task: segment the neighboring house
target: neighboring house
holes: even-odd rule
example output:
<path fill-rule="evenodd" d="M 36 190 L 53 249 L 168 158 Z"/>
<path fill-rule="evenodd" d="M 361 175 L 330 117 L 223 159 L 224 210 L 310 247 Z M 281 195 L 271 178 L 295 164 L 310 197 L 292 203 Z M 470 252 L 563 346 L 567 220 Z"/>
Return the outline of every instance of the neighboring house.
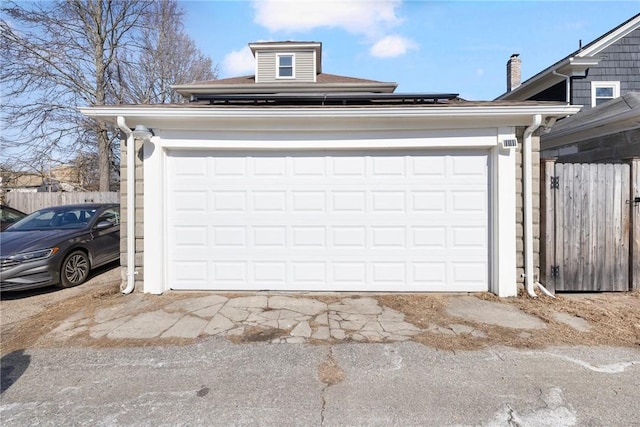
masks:
<path fill-rule="evenodd" d="M 620 291 L 640 289 L 640 13 L 595 40 L 521 83 L 519 55 L 512 55 L 507 64 L 507 92 L 497 100 L 564 100 L 572 104 L 582 104 L 582 109 L 578 114 L 558 120 L 551 130 L 541 134 L 541 156 L 546 162 L 540 173 L 545 179 L 541 192 L 544 197 L 541 231 L 544 244 L 541 249 L 542 280 L 549 289 L 561 291 Z"/>
<path fill-rule="evenodd" d="M 314 42 L 269 42 L 249 44 L 256 59 L 256 75 L 175 86 L 191 103 L 171 105 L 120 105 L 82 108 L 83 114 L 116 123 L 127 136 L 122 155 L 122 193 L 125 216 L 121 259 L 127 293 L 137 285 L 146 292 L 161 293 L 168 290 L 391 291 L 490 291 L 502 296 L 516 296 L 522 271 L 527 273 L 527 287 L 532 289 L 538 260 L 535 223 L 538 201 L 531 169 L 537 162 L 535 129 L 579 111 L 565 102 L 467 102 L 452 94 L 395 94 L 396 84 L 327 74 L 322 71 L 322 44 Z"/>
<path fill-rule="evenodd" d="M 514 54 L 507 63 L 507 91 L 496 100 L 535 100 L 566 101 L 571 104 L 583 106 L 580 113 L 555 125 L 552 130 L 541 137 L 542 158 L 555 158 L 560 162 L 617 162 L 640 156 L 640 108 L 638 101 L 640 94 L 640 13 L 520 84 L 520 57 Z"/>
<path fill-rule="evenodd" d="M 37 192 L 39 187 L 43 186 L 44 180 L 41 175 L 32 173 L 22 172 L 5 171 L 3 170 L 0 177 L 0 182 L 2 189 L 2 193 L 11 191 L 20 192 Z"/>
<path fill-rule="evenodd" d="M 37 173 L 3 170 L 0 174 L 0 187 L 3 193 L 12 191 L 17 192 L 47 192 L 70 191 L 76 191 L 80 190 L 77 167 L 70 165 L 60 165 L 50 169 L 48 173 Z"/>
<path fill-rule="evenodd" d="M 496 100 L 512 100 L 565 101 L 575 105 L 583 105 L 585 111 L 628 92 L 640 91 L 639 53 L 640 41 L 640 13 L 607 33 L 533 76 L 524 82 L 520 83 L 521 61 L 518 54 L 512 55 L 507 64 L 507 92 L 499 96 Z"/>

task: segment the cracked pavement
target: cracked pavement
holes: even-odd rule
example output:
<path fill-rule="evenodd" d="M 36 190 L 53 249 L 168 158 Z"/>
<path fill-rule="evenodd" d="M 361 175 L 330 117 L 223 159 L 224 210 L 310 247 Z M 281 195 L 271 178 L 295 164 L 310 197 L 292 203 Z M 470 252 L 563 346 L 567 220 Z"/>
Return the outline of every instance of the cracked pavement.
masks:
<path fill-rule="evenodd" d="M 213 336 L 230 337 L 247 335 L 253 328 L 280 331 L 269 340 L 273 343 L 302 343 L 313 341 L 395 342 L 404 341 L 421 332 L 421 329 L 404 320 L 404 314 L 388 307 L 381 306 L 376 299 L 368 298 L 345 297 L 334 303 L 325 303 L 313 298 L 259 295 L 230 298 L 218 295 L 202 296 L 172 302 L 159 309 L 144 310 L 144 294 L 133 294 L 122 304 L 97 310 L 94 314 L 87 314 L 81 309 L 64 321 L 48 335 L 48 339 L 62 340 L 87 331 L 92 338 L 132 339 L 165 338 L 194 338 L 202 336 Z"/>
<path fill-rule="evenodd" d="M 386 426 L 586 426 L 592 425 L 633 426 L 640 419 L 637 392 L 640 381 L 640 365 L 629 362 L 640 360 L 638 350 L 607 347 L 558 347 L 535 352 L 508 348 L 491 348 L 478 351 L 441 351 L 414 342 L 275 345 L 268 343 L 235 344 L 223 338 L 213 336 L 187 346 L 160 346 L 100 349 L 88 348 L 33 349 L 9 354 L 2 359 L 2 389 L 0 412 L 3 426 L 58 425 L 91 426 L 336 426 L 353 425 Z"/>

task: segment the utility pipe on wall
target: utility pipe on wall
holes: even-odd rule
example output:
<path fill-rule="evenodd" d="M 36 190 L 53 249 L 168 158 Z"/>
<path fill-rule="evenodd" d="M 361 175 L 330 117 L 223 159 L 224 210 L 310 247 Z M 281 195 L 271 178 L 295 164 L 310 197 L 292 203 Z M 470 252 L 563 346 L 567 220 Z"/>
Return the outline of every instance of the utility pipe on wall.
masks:
<path fill-rule="evenodd" d="M 123 294 L 129 294 L 134 290 L 135 284 L 135 141 L 132 131 L 126 124 L 124 117 L 118 115 L 117 120 L 117 125 L 127 137 L 127 158 L 126 162 L 127 166 L 127 285 L 122 291 Z"/>
<path fill-rule="evenodd" d="M 532 189 L 532 164 L 531 160 L 532 154 L 532 134 L 542 125 L 542 117 L 539 113 L 533 116 L 532 123 L 524 132 L 523 139 L 523 157 L 522 161 L 523 165 L 523 194 L 524 198 L 523 202 L 524 226 L 524 260 L 525 282 L 527 293 L 532 297 L 536 297 L 533 270 L 533 210 L 532 206 L 533 202 Z"/>
<path fill-rule="evenodd" d="M 571 83 L 570 76 L 559 73 L 555 70 L 553 70 L 552 73 L 557 76 L 564 77 L 566 80 L 565 87 L 566 85 L 566 100 L 567 104 L 570 104 Z"/>

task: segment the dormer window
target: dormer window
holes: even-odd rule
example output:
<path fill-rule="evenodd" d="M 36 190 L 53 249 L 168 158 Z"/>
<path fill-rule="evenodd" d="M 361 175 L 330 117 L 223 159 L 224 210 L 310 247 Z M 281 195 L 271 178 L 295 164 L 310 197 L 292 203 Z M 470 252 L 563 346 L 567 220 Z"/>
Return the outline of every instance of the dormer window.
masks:
<path fill-rule="evenodd" d="M 294 60 L 295 58 L 293 54 L 277 54 L 277 78 L 295 78 L 294 71 Z"/>

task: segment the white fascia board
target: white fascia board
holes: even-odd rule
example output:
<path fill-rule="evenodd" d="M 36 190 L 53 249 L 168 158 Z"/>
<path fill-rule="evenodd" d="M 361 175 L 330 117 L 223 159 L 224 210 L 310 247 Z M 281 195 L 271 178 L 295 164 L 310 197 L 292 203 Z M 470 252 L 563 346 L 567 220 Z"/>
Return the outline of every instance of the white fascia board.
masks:
<path fill-rule="evenodd" d="M 164 149 L 195 150 L 215 149 L 220 150 L 262 150 L 267 151 L 289 149 L 318 150 L 330 149 L 341 150 L 364 149 L 399 149 L 422 148 L 489 148 L 497 145 L 496 136 L 473 137 L 452 135 L 446 138 L 395 138 L 349 139 L 330 139 L 326 140 L 318 139 L 305 140 L 301 138 L 289 140 L 278 139 L 266 142 L 255 137 L 241 140 L 235 139 L 201 139 L 197 138 L 183 139 L 161 139 L 160 147 Z"/>
<path fill-rule="evenodd" d="M 581 105 L 530 105 L 525 106 L 483 105 L 484 106 L 439 107 L 435 106 L 417 107 L 342 108 L 205 108 L 137 107 L 89 107 L 79 109 L 82 113 L 90 117 L 114 121 L 120 116 L 140 122 L 131 125 L 157 120 L 160 125 L 172 119 L 178 121 L 189 120 L 209 120 L 217 118 L 230 119 L 236 118 L 245 120 L 258 119 L 304 119 L 327 118 L 336 120 L 360 118 L 379 118 L 454 119 L 492 119 L 505 118 L 517 126 L 529 124 L 531 115 L 539 114 L 544 117 L 562 117 L 572 115 L 580 111 Z"/>
<path fill-rule="evenodd" d="M 640 14 L 626 24 L 617 29 L 601 39 L 586 46 L 586 47 L 575 55 L 579 57 L 584 57 L 596 55 L 611 45 L 615 43 L 635 30 L 640 28 Z"/>
<path fill-rule="evenodd" d="M 248 45 L 252 52 L 259 50 L 276 50 L 309 49 L 319 49 L 322 47 L 322 43 L 318 42 L 301 42 L 297 43 L 287 42 L 282 43 L 272 42 L 257 42 L 253 43 L 249 43 Z"/>
<path fill-rule="evenodd" d="M 327 132 L 331 131 L 354 132 L 365 131 L 382 133 L 386 131 L 401 132 L 409 131 L 471 129 L 517 126 L 525 126 L 530 124 L 532 115 L 541 114 L 544 120 L 551 117 L 559 118 L 575 114 L 580 110 L 580 106 L 514 107 L 488 107 L 373 108 L 293 108 L 289 109 L 179 108 L 120 108 L 116 109 L 100 108 L 83 109 L 82 112 L 94 118 L 112 121 L 119 115 L 125 117 L 129 126 L 144 125 L 157 131 L 214 131 L 218 133 L 228 132 L 279 132 L 293 134 L 297 132 Z"/>
<path fill-rule="evenodd" d="M 556 71 L 561 74 L 572 76 L 584 76 L 587 69 L 592 67 L 597 66 L 602 59 L 602 57 L 589 57 L 585 58 L 581 57 L 573 57 L 569 59 L 568 64 L 556 68 Z"/>
<path fill-rule="evenodd" d="M 314 82 L 308 83 L 288 82 L 290 83 L 263 83 L 257 82 L 253 84 L 213 84 L 191 85 L 173 85 L 172 88 L 182 95 L 187 97 L 193 94 L 204 94 L 208 95 L 223 94 L 263 94 L 286 93 L 333 93 L 368 92 L 393 93 L 397 85 L 383 82 L 379 83 L 318 83 Z"/>

